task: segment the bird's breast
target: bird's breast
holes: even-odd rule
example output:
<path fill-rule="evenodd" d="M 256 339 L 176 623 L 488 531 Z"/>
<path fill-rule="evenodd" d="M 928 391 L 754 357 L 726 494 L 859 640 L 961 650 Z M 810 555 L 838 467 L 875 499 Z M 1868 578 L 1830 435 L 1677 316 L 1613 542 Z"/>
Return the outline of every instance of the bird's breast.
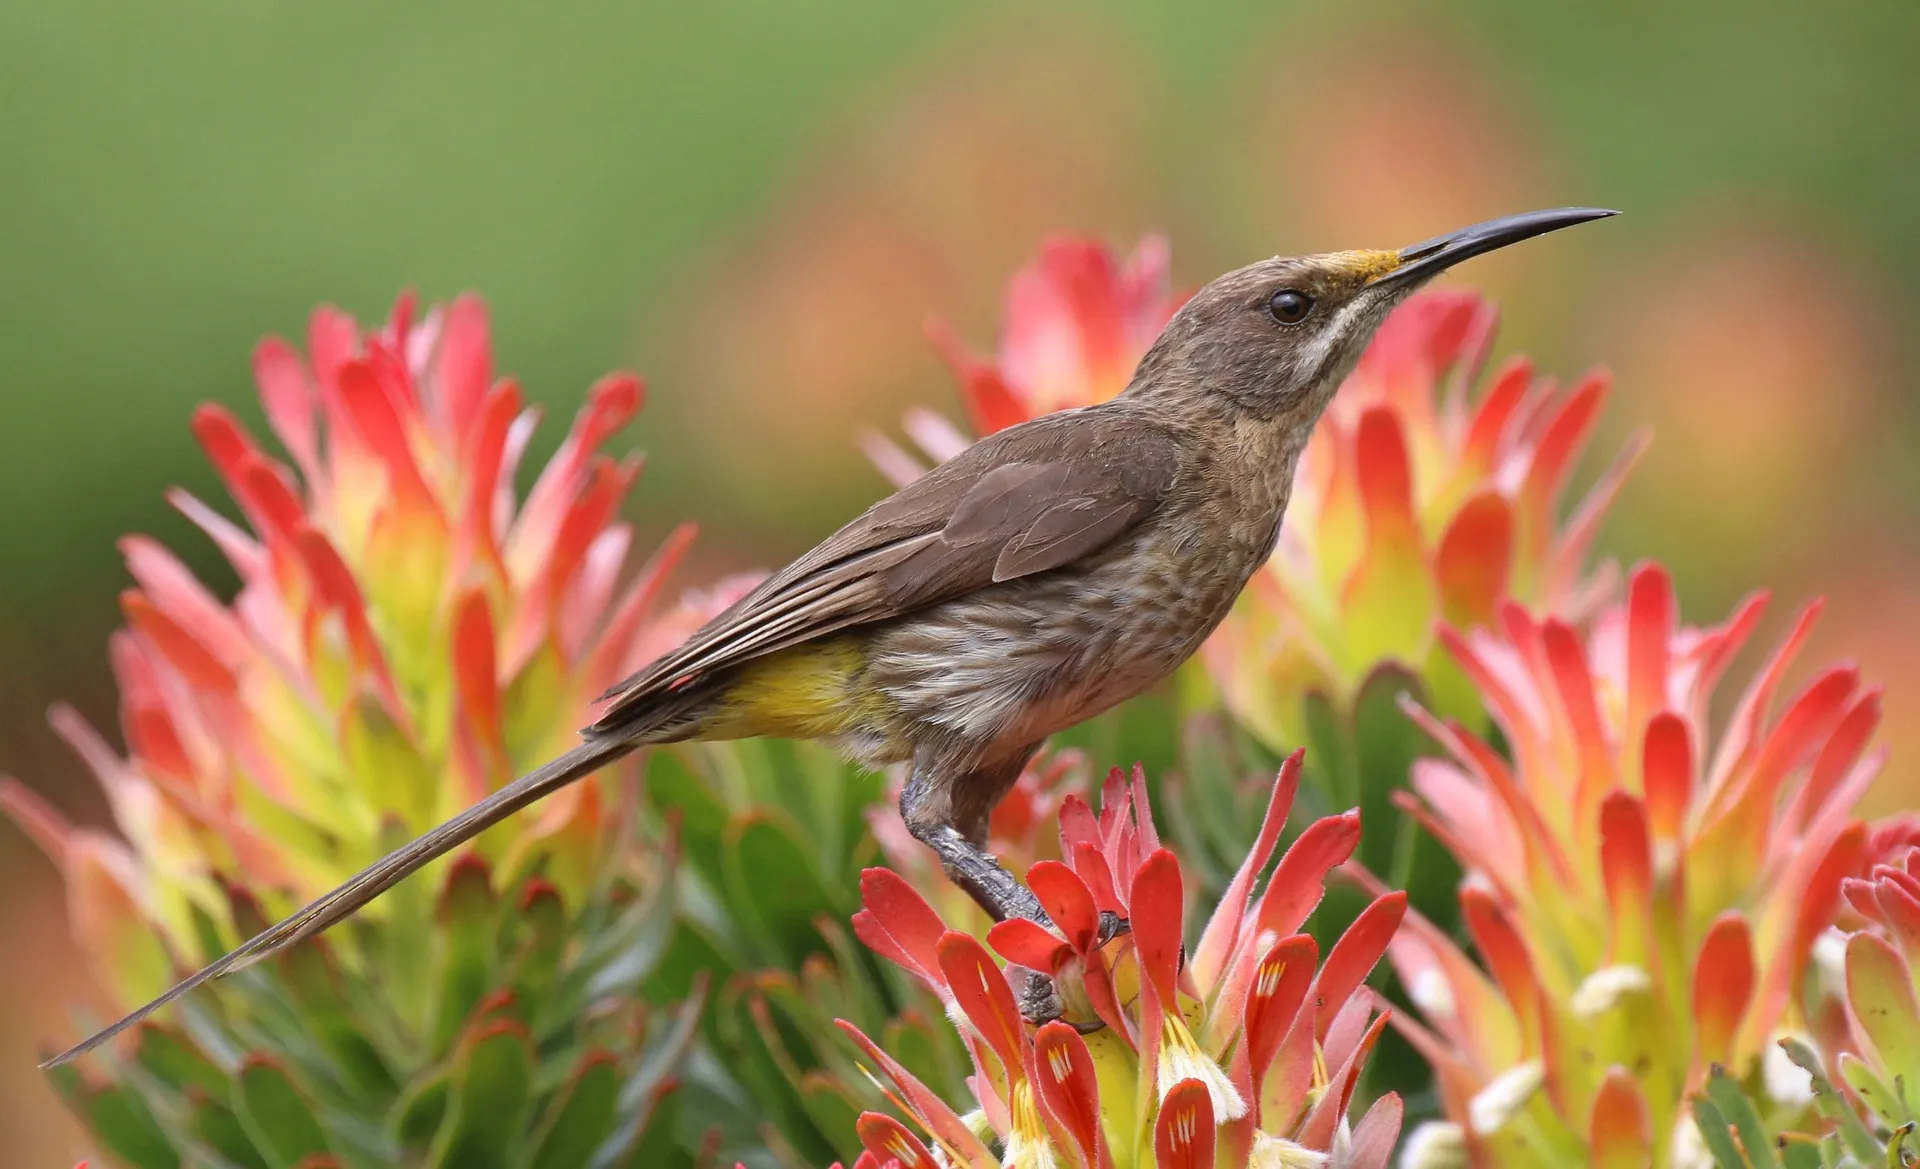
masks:
<path fill-rule="evenodd" d="M 1219 624 L 1262 557 L 1259 532 L 1251 539 L 1193 539 L 1190 525 L 1155 523 L 1082 565 L 1000 584 L 936 605 L 874 632 L 868 657 L 869 678 L 903 721 L 975 742 L 1031 742 L 1078 723 L 1146 690 L 1171 675 Z"/>

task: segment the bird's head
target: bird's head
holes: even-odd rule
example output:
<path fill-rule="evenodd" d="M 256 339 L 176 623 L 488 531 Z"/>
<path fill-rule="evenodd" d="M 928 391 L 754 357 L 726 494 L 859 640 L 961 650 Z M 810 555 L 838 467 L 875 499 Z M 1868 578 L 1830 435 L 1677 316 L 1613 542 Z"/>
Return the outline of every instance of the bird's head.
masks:
<path fill-rule="evenodd" d="M 1274 257 L 1222 275 L 1202 288 L 1169 322 L 1138 368 L 1129 393 L 1136 397 L 1212 398 L 1232 411 L 1311 427 L 1390 311 L 1429 279 L 1460 261 L 1546 232 L 1617 214 L 1600 208 L 1563 208 L 1494 219 L 1397 250 L 1356 250 L 1301 257 Z"/>

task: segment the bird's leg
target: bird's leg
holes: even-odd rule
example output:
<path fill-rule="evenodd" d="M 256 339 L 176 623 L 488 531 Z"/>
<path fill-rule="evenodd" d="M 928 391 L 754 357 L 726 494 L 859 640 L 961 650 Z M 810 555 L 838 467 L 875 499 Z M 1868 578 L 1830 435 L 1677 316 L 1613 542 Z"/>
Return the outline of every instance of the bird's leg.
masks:
<path fill-rule="evenodd" d="M 1013 784 L 1032 753 L 1031 749 L 1009 763 L 965 772 L 957 783 L 946 779 L 935 767 L 919 761 L 902 792 L 900 810 L 910 832 L 939 856 L 945 873 L 997 921 L 1019 916 L 1051 928 L 1053 923 L 1034 895 L 986 850 L 991 809 Z M 1022 1016 L 1038 1024 L 1060 1018 L 1064 1011 L 1051 978 L 1041 971 L 1027 970 L 1019 997 Z"/>
<path fill-rule="evenodd" d="M 1012 763 L 968 770 L 954 779 L 932 764 L 917 760 L 900 798 L 900 812 L 911 834 L 937 854 L 947 875 L 997 921 L 1019 916 L 1050 927 L 1052 922 L 1035 897 L 986 850 L 987 830 L 992 806 L 1018 776 L 1027 756 L 1023 755 Z"/>

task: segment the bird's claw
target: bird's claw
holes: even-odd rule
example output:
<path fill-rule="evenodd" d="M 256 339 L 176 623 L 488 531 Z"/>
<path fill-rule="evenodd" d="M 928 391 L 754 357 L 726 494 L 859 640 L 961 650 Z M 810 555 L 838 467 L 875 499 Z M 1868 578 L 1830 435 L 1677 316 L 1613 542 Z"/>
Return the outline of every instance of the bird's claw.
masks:
<path fill-rule="evenodd" d="M 1045 974 L 1030 970 L 1026 972 L 1026 981 L 1019 997 L 1019 1009 L 1023 1018 L 1036 1027 L 1061 1020 L 1083 1035 L 1091 1034 L 1104 1028 L 1106 1024 L 1098 1019 L 1082 1022 L 1064 1018 L 1064 1010 L 1054 981 Z"/>
<path fill-rule="evenodd" d="M 1100 914 L 1096 940 L 1097 945 L 1104 946 L 1116 938 L 1130 933 L 1130 924 L 1128 920 L 1111 911 L 1102 910 Z"/>

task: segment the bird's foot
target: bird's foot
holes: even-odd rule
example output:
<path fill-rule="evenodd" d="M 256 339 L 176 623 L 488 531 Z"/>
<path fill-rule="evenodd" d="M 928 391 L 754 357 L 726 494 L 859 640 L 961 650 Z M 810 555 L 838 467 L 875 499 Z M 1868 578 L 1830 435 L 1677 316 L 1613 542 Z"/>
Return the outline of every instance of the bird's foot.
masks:
<path fill-rule="evenodd" d="M 1104 1028 L 1105 1023 L 1097 1019 L 1087 1022 L 1065 1019 L 1062 1003 L 1054 982 L 1050 977 L 1037 971 L 1026 970 L 1024 984 L 1018 996 L 1019 1010 L 1025 1020 L 1037 1027 L 1056 1021 L 1064 1021 L 1082 1035 L 1094 1033 Z"/>
<path fill-rule="evenodd" d="M 1116 938 L 1130 933 L 1130 924 L 1128 920 L 1113 912 L 1104 910 L 1100 912 L 1098 930 L 1096 936 L 1096 944 L 1103 947 Z"/>

